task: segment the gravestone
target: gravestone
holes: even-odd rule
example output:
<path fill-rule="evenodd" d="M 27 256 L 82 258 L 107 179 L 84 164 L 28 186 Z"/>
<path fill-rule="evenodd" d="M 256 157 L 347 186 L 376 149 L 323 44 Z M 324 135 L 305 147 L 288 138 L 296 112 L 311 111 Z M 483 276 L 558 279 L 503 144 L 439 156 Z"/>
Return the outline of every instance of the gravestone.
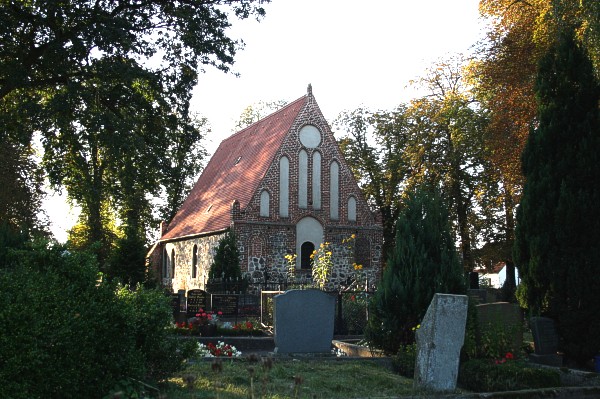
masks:
<path fill-rule="evenodd" d="M 476 306 L 480 333 L 484 336 L 487 335 L 495 339 L 506 337 L 510 340 L 510 348 L 505 348 L 506 350 L 514 353 L 519 351 L 523 343 L 523 327 L 522 314 L 518 305 L 506 302 L 497 302 L 495 303 L 482 304 Z"/>
<path fill-rule="evenodd" d="M 187 291 L 187 317 L 195 317 L 196 314 L 199 313 L 200 309 L 207 310 L 207 292 L 203 290 L 197 289 Z"/>
<path fill-rule="evenodd" d="M 464 295 L 453 295 L 436 293 L 416 334 L 417 352 L 415 365 L 414 384 L 415 388 L 436 391 L 455 391 L 458 372 L 460 353 L 464 341 L 468 302 L 468 297 Z"/>
<path fill-rule="evenodd" d="M 534 341 L 534 353 L 530 354 L 529 358 L 533 362 L 546 365 L 558 367 L 562 366 L 562 356 L 558 355 L 559 336 L 555 326 L 554 320 L 546 317 L 532 317 L 530 320 L 530 325 Z"/>
<path fill-rule="evenodd" d="M 331 349 L 334 329 L 335 303 L 335 297 L 319 290 L 311 289 L 307 290 L 291 290 L 274 297 L 274 330 L 275 352 L 280 353 L 331 353 Z"/>
<path fill-rule="evenodd" d="M 213 312 L 222 312 L 222 317 L 233 317 L 237 316 L 238 306 L 238 295 L 234 294 L 211 294 L 211 308 Z"/>
<path fill-rule="evenodd" d="M 171 304 L 173 312 L 173 315 L 175 322 L 186 322 L 185 299 L 185 290 L 180 290 L 176 293 L 171 293 Z"/>

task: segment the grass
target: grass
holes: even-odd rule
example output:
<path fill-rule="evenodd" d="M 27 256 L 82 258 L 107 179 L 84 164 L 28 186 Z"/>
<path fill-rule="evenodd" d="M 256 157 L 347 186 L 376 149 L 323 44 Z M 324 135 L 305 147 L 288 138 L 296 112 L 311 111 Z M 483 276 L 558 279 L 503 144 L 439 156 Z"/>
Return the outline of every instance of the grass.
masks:
<path fill-rule="evenodd" d="M 224 360 L 220 366 L 206 360 L 190 366 L 185 370 L 169 379 L 161 389 L 164 398 L 173 399 L 210 398 L 261 398 L 272 399 L 295 398 L 387 398 L 414 393 L 412 380 L 399 376 L 380 364 L 372 361 L 279 360 L 275 359 L 270 369 L 260 362 L 254 363 L 244 360 Z"/>

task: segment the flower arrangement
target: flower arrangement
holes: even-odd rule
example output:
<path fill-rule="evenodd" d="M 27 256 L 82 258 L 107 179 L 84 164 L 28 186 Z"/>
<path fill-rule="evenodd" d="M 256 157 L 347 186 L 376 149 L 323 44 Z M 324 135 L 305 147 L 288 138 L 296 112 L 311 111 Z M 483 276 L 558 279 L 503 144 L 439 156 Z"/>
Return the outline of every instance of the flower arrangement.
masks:
<path fill-rule="evenodd" d="M 207 325 L 208 324 L 215 324 L 219 321 L 219 317 L 223 315 L 221 311 L 216 312 L 210 311 L 206 311 L 201 308 L 198 313 L 196 313 L 195 317 L 190 319 L 189 322 L 195 326 Z"/>
<path fill-rule="evenodd" d="M 235 346 L 219 341 L 216 345 L 210 342 L 206 344 L 198 343 L 197 347 L 196 352 L 198 356 L 207 358 L 216 357 L 240 357 L 242 354 L 242 352 L 236 349 Z"/>
<path fill-rule="evenodd" d="M 514 360 L 514 356 L 512 352 L 507 352 L 504 357 L 503 357 L 499 359 L 495 359 L 494 363 L 497 364 L 501 364 L 505 363 L 510 360 Z"/>

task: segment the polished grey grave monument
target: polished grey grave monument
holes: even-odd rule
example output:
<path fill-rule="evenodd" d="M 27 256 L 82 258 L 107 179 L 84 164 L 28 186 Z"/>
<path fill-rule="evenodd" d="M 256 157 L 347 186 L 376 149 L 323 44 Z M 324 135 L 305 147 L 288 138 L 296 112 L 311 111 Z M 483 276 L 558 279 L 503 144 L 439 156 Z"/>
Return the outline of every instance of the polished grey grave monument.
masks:
<path fill-rule="evenodd" d="M 436 293 L 416 334 L 417 350 L 414 379 L 414 388 L 435 391 L 455 391 L 458 372 L 460 352 L 464 342 L 468 303 L 468 297 L 464 295 L 453 295 Z"/>
<path fill-rule="evenodd" d="M 335 297 L 319 290 L 310 289 L 308 290 L 291 290 L 274 297 L 274 337 L 276 353 L 331 353 L 331 349 L 334 327 L 335 305 Z"/>

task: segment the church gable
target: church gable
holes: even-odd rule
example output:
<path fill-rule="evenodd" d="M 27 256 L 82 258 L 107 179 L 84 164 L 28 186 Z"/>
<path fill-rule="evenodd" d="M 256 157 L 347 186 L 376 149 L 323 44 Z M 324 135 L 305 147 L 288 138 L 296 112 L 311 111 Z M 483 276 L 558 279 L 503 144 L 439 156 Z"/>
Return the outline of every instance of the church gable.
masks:
<path fill-rule="evenodd" d="M 324 243 L 333 251 L 334 270 L 328 289 L 344 283 L 353 275 L 356 262 L 364 266 L 364 274 L 368 281 L 374 283 L 380 275 L 382 232 L 381 224 L 370 210 L 362 192 L 344 159 L 328 124 L 317 105 L 310 86 L 307 95 L 223 141 L 162 238 L 161 242 L 173 267 L 174 273 L 163 276 L 163 282 L 174 290 L 204 287 L 218 235 L 230 227 L 236 235 L 242 273 L 255 283 L 284 282 L 290 277 L 290 265 L 295 267 L 298 276 L 311 280 L 310 254 Z M 294 266 L 288 261 L 289 255 L 296 255 Z"/>
<path fill-rule="evenodd" d="M 375 220 L 359 187 L 356 182 L 341 153 L 330 128 L 309 89 L 306 102 L 277 150 L 269 167 L 247 207 L 244 218 L 248 220 L 294 223 L 306 216 L 315 217 L 325 224 L 350 225 L 375 224 Z"/>

